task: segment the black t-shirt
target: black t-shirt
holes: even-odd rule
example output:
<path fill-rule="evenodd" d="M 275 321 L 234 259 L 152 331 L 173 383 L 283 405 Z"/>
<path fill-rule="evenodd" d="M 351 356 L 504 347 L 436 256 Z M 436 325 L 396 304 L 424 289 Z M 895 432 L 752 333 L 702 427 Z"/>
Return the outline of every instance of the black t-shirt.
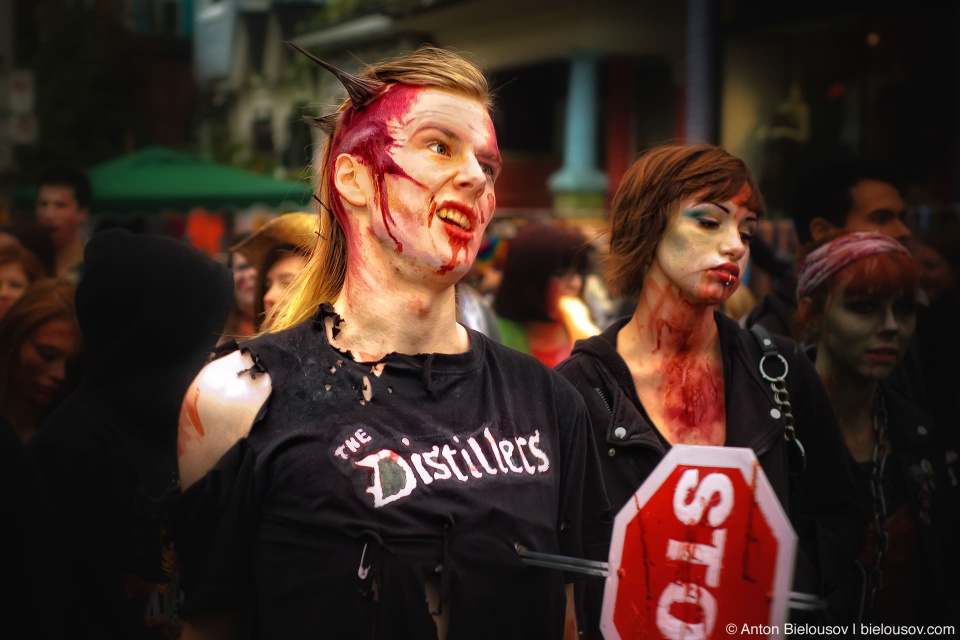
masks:
<path fill-rule="evenodd" d="M 582 557 L 580 531 L 585 466 L 596 464 L 582 400 L 569 383 L 534 360 L 470 331 L 470 350 L 461 354 L 387 355 L 380 366 L 355 362 L 328 344 L 322 322 L 330 307 L 291 330 L 251 340 L 241 345 L 271 377 L 273 392 L 248 436 L 237 443 L 204 478 L 184 493 L 177 514 L 185 617 L 204 611 L 250 607 L 257 637 L 294 638 L 435 638 L 436 628 L 424 599 L 426 580 L 436 579 L 444 606 L 451 606 L 448 638 L 560 638 L 563 632 L 565 579 L 562 572 L 525 566 L 514 550 L 517 542 L 532 550 Z"/>

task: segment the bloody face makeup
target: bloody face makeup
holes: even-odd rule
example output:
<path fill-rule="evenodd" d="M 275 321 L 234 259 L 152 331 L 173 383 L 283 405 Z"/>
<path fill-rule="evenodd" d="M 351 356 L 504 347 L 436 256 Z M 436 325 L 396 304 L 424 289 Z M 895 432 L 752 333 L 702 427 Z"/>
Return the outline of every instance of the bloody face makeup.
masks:
<path fill-rule="evenodd" d="M 749 257 L 749 243 L 756 234 L 758 220 L 756 214 L 742 206 L 746 194 L 738 194 L 736 198 L 723 202 L 705 202 L 695 197 L 681 202 L 678 211 L 669 222 L 651 266 L 651 273 L 663 276 L 667 285 L 675 287 L 683 300 L 694 305 L 717 305 L 725 301 L 738 287 Z"/>
<path fill-rule="evenodd" d="M 76 354 L 77 346 L 77 336 L 71 323 L 63 319 L 54 319 L 42 324 L 31 332 L 19 349 L 16 372 L 13 377 L 18 392 L 31 402 L 40 405 L 46 405 L 52 402 L 61 390 L 65 380 L 68 360 Z"/>
<path fill-rule="evenodd" d="M 377 195 L 370 204 L 372 232 L 381 245 L 441 275 L 451 271 L 464 273 L 475 258 L 484 231 L 495 209 L 494 182 L 500 170 L 501 162 L 492 123 L 483 105 L 475 100 L 437 89 L 395 85 L 373 105 L 356 113 L 349 113 L 334 143 L 334 153 L 349 153 L 370 169 Z M 335 199 L 334 213 L 345 220 L 342 204 Z"/>
<path fill-rule="evenodd" d="M 846 375 L 857 375 L 864 379 L 880 381 L 888 377 L 902 358 L 914 336 L 916 325 L 916 306 L 913 299 L 900 293 L 877 296 L 848 293 L 846 281 L 831 293 L 820 321 L 818 349 L 824 349 L 836 373 Z"/>

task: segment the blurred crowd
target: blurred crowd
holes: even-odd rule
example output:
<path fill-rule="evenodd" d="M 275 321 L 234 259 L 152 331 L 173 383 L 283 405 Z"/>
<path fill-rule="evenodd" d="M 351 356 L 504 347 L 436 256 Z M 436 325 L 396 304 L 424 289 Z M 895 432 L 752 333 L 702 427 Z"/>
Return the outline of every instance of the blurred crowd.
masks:
<path fill-rule="evenodd" d="M 78 624 L 75 615 L 94 616 L 104 637 L 174 637 L 178 599 L 175 555 L 164 537 L 168 525 L 164 499 L 177 485 L 177 420 L 190 382 L 216 348 L 253 337 L 269 327 L 278 301 L 308 263 L 317 227 L 316 214 L 284 214 L 250 233 L 234 236 L 219 265 L 183 242 L 113 229 L 82 238 L 92 193 L 81 172 L 62 168 L 50 171 L 39 185 L 35 221 L 0 229 L 0 426 L 5 434 L 3 495 L 19 611 L 33 613 L 38 637 L 51 637 Z M 947 222 L 920 235 L 913 230 L 895 178 L 867 165 L 823 165 L 802 181 L 791 212 L 799 249 L 795 256 L 781 255 L 757 238 L 756 224 L 741 233 L 753 256 L 746 274 L 733 266 L 719 276 L 738 288 L 715 306 L 743 329 L 758 325 L 774 335 L 792 337 L 822 382 L 843 439 L 856 490 L 869 523 L 869 533 L 859 549 L 869 620 L 903 622 L 941 619 L 957 588 L 936 582 L 952 561 L 960 470 L 960 340 L 960 224 Z M 623 330 L 627 318 L 658 318 L 609 262 L 611 235 L 569 221 L 498 219 L 491 224 L 472 269 L 456 286 L 460 322 L 571 377 L 597 375 L 585 363 L 602 351 L 605 338 Z M 775 285 L 767 292 L 750 291 L 750 272 L 767 271 Z M 661 412 L 641 395 L 649 415 Z M 666 231 L 650 228 L 642 232 L 659 237 Z M 717 201 L 737 201 L 728 193 Z"/>

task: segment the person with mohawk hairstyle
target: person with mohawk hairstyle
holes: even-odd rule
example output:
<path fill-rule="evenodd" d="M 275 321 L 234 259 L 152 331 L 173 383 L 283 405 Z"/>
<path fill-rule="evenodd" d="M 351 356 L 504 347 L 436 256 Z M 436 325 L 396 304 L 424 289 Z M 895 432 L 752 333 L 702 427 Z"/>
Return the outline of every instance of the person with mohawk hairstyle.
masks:
<path fill-rule="evenodd" d="M 584 403 L 569 383 L 528 356 L 510 350 L 457 323 L 454 285 L 470 268 L 496 205 L 494 185 L 501 168 L 486 79 L 476 67 L 450 52 L 427 45 L 410 54 L 370 66 L 357 78 L 309 56 L 340 79 L 349 96 L 332 115 L 314 119 L 326 136 L 315 163 L 320 212 L 316 241 L 307 265 L 271 313 L 267 331 L 207 365 L 185 395 L 179 428 L 181 494 L 174 520 L 183 591 L 184 639 L 251 636 L 258 638 L 575 638 L 571 580 L 558 570 L 526 566 L 522 550 L 582 557 L 581 524 L 584 508 L 602 509 L 602 500 L 583 499 L 598 483 L 596 451 L 588 434 Z"/>

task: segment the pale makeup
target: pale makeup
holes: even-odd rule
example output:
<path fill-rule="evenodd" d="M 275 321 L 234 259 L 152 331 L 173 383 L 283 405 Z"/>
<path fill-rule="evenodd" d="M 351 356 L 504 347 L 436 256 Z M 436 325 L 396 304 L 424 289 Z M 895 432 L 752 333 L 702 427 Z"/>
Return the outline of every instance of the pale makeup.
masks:
<path fill-rule="evenodd" d="M 16 261 L 0 265 L 0 319 L 4 316 L 12 305 L 23 295 L 29 283 L 28 277 L 21 263 Z"/>
<path fill-rule="evenodd" d="M 42 324 L 30 333 L 19 349 L 16 372 L 14 378 L 17 390 L 26 400 L 39 405 L 45 405 L 51 403 L 60 391 L 66 378 L 67 361 L 75 355 L 77 348 L 77 337 L 73 326 L 67 320 L 55 319 Z"/>
<path fill-rule="evenodd" d="M 263 302 L 264 311 L 268 312 L 274 307 L 294 279 L 306 265 L 307 258 L 297 254 L 290 254 L 279 259 L 269 269 L 265 278 L 265 291 Z"/>
<path fill-rule="evenodd" d="M 726 435 L 723 373 L 717 329 L 710 309 L 729 298 L 739 285 L 749 257 L 749 242 L 757 232 L 758 216 L 743 205 L 751 193 L 745 185 L 739 194 L 727 201 L 706 201 L 701 193 L 681 202 L 668 224 L 644 280 L 643 288 L 633 320 L 619 331 L 617 350 L 628 363 L 638 394 L 650 418 L 667 440 L 672 443 L 723 445 Z"/>
<path fill-rule="evenodd" d="M 388 122 L 393 143 L 387 152 L 404 174 L 387 173 L 385 183 L 390 216 L 371 215 L 372 230 L 377 239 L 410 260 L 426 266 L 431 271 L 441 275 L 451 271 L 462 276 L 473 262 L 496 205 L 494 183 L 500 171 L 501 161 L 492 121 L 483 105 L 472 99 L 434 89 L 421 89 L 404 115 Z"/>
<path fill-rule="evenodd" d="M 845 295 L 846 282 L 832 292 L 820 321 L 820 338 L 818 346 L 834 374 L 848 376 L 857 376 L 866 380 L 880 381 L 888 377 L 903 357 L 914 336 L 916 327 L 916 305 L 911 299 L 901 294 L 882 297 Z M 818 362 L 818 370 L 823 366 Z M 818 351 L 818 361 L 821 357 Z"/>
<path fill-rule="evenodd" d="M 707 202 L 694 197 L 681 203 L 678 212 L 669 222 L 650 269 L 650 276 L 663 280 L 679 292 L 680 298 L 693 305 L 718 305 L 728 299 L 739 285 L 749 259 L 749 242 L 756 234 L 758 219 L 757 214 L 742 206 L 740 197 L 722 202 Z"/>

